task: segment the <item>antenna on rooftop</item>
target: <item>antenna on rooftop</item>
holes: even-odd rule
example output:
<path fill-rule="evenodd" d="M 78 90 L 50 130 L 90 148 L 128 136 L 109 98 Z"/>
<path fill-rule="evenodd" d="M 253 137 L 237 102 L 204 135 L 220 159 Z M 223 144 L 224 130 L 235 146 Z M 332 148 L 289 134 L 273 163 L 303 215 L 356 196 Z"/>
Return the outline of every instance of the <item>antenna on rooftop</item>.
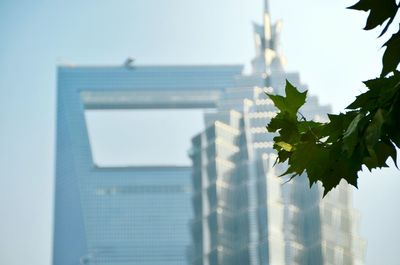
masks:
<path fill-rule="evenodd" d="M 264 0 L 264 12 L 263 16 L 264 30 L 264 36 L 266 43 L 265 42 L 266 46 L 265 48 L 270 48 L 271 42 L 270 44 L 272 37 L 273 39 L 272 32 L 272 27 L 271 18 L 269 10 L 269 0 Z"/>
<path fill-rule="evenodd" d="M 133 68 L 133 65 L 135 61 L 135 59 L 131 57 L 128 57 L 125 61 L 123 65 L 124 67 L 129 69 Z"/>
<path fill-rule="evenodd" d="M 264 14 L 269 14 L 269 0 L 264 0 Z"/>

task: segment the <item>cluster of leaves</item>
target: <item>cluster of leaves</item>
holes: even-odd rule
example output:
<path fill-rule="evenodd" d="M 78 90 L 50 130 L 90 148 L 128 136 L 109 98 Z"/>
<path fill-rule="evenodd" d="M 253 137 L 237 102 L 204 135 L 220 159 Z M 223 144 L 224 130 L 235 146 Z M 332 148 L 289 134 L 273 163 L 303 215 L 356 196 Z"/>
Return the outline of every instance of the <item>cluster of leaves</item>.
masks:
<path fill-rule="evenodd" d="M 268 131 L 279 133 L 274 139 L 274 147 L 278 152 L 277 162 L 282 163 L 288 161 L 289 167 L 283 175 L 291 174 L 291 178 L 306 172 L 311 185 L 320 180 L 324 187 L 324 195 L 337 185 L 343 179 L 357 187 L 357 175 L 363 165 L 367 166 L 369 169 L 387 167 L 386 161 L 390 157 L 396 162 L 396 146 L 400 149 L 400 72 L 395 72 L 392 76 L 385 78 L 380 78 L 364 82 L 369 90 L 360 96 L 346 108 L 350 111 L 336 115 L 328 114 L 329 122 L 323 123 L 306 120 L 299 112 L 299 108 L 305 103 L 307 91 L 302 93 L 288 82 L 285 89 L 286 97 L 278 95 L 268 95 L 280 111 L 267 126 Z"/>
<path fill-rule="evenodd" d="M 324 187 L 324 196 L 344 179 L 350 184 L 357 187 L 358 172 L 362 170 L 363 165 L 370 169 L 387 167 L 386 161 L 391 157 L 396 164 L 397 156 L 396 146 L 400 149 L 400 73 L 396 69 L 400 62 L 400 29 L 384 44 L 386 48 L 383 58 L 383 65 L 380 77 L 375 79 L 364 82 L 368 90 L 359 96 L 346 108 L 346 112 L 337 115 L 328 114 L 329 121 L 325 123 L 306 120 L 299 110 L 305 103 L 307 92 L 300 92 L 291 84 L 287 82 L 285 90 L 286 96 L 267 94 L 279 110 L 277 116 L 273 118 L 267 126 L 268 131 L 278 133 L 274 140 L 274 148 L 278 153 L 277 163 L 288 162 L 288 169 L 283 175 L 289 175 L 293 178 L 306 172 L 310 182 L 310 186 L 321 180 Z M 365 30 L 369 30 L 386 23 L 380 36 L 386 33 L 400 7 L 395 0 L 362 0 L 349 8 L 369 12 Z"/>
<path fill-rule="evenodd" d="M 391 25 L 400 7 L 400 2 L 398 5 L 395 0 L 382 0 L 378 1 L 374 0 L 361 0 L 349 8 L 351 9 L 363 11 L 369 11 L 369 15 L 364 30 L 370 30 L 382 25 L 385 24 L 383 29 L 379 37 L 383 36 Z M 383 65 L 381 76 L 385 76 L 397 68 L 397 67 L 400 62 L 400 24 L 399 26 L 398 32 L 392 35 L 390 39 L 385 43 L 386 49 L 382 59 Z"/>

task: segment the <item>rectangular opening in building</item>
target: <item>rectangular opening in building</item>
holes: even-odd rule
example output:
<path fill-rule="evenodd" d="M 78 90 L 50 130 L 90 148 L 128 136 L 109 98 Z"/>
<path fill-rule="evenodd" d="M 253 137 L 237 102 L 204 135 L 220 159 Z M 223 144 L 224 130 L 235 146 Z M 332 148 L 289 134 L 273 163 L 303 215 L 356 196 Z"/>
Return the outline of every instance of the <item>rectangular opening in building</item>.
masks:
<path fill-rule="evenodd" d="M 150 166 L 158 165 L 167 166 L 174 165 L 183 166 L 190 165 L 190 160 L 187 153 L 191 145 L 191 138 L 196 134 L 204 130 L 203 114 L 203 110 L 169 109 L 158 109 L 154 110 L 85 110 L 85 116 L 94 164 L 100 167 Z"/>

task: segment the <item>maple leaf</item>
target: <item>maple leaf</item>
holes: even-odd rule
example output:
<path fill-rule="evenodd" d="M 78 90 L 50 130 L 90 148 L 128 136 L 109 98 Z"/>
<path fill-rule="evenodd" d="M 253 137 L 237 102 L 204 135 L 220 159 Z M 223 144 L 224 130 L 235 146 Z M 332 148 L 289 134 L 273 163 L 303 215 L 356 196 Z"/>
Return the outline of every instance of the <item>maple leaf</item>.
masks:
<path fill-rule="evenodd" d="M 361 0 L 352 6 L 348 7 L 350 9 L 365 11 L 369 11 L 369 15 L 367 19 L 366 25 L 364 29 L 366 30 L 370 30 L 382 24 L 389 19 L 386 25 L 381 34 L 382 35 L 385 33 L 396 15 L 397 11 L 397 7 L 396 0 Z"/>
<path fill-rule="evenodd" d="M 267 94 L 279 110 L 278 114 L 272 118 L 267 126 L 268 131 L 276 133 L 273 147 L 278 153 L 277 163 L 283 163 L 288 162 L 288 169 L 280 176 L 289 175 L 291 179 L 306 172 L 311 186 L 320 180 L 324 188 L 324 196 L 344 179 L 350 184 L 357 187 L 358 175 L 364 165 L 370 170 L 377 168 L 387 167 L 387 161 L 390 157 L 397 167 L 397 148 L 400 148 L 400 73 L 396 70 L 400 62 L 400 28 L 397 33 L 393 34 L 383 46 L 386 47 L 382 60 L 383 65 L 380 77 L 363 82 L 369 90 L 357 97 L 346 109 L 346 113 L 334 114 L 328 114 L 329 121 L 325 123 L 314 122 L 306 120 L 298 111 L 305 104 L 307 92 L 300 92 L 291 84 L 287 80 L 285 90 L 286 96 Z M 354 5 L 350 9 L 369 11 L 365 30 L 369 30 L 386 23 L 380 37 L 385 33 L 392 23 L 400 7 L 400 3 L 396 5 L 396 0 L 361 0 Z"/>

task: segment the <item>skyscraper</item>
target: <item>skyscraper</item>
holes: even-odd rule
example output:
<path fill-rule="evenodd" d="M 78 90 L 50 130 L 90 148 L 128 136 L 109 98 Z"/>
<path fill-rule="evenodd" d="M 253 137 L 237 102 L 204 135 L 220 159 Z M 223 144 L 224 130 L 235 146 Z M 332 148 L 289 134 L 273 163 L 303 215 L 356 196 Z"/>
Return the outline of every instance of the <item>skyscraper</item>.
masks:
<path fill-rule="evenodd" d="M 242 73 L 242 66 L 194 66 L 136 67 L 132 68 L 124 66 L 110 67 L 78 67 L 60 66 L 58 72 L 57 131 L 55 206 L 53 265 L 89 264 L 108 265 L 173 265 L 186 264 L 191 242 L 188 224 L 193 217 L 193 211 L 191 205 L 191 167 L 186 167 L 153 165 L 149 166 L 103 167 L 94 163 L 85 117 L 85 110 L 123 109 L 214 108 L 221 92 L 225 87 L 234 86 L 236 77 Z"/>
<path fill-rule="evenodd" d="M 306 176 L 298 177 L 285 184 L 283 179 L 276 177 L 285 170 L 283 166 L 273 166 L 276 156 L 273 150 L 273 134 L 267 133 L 265 126 L 274 115 L 276 110 L 271 100 L 267 99 L 264 92 L 282 93 L 286 77 L 301 89 L 305 89 L 296 74 L 288 74 L 284 71 L 283 60 L 279 50 L 279 39 L 280 23 L 271 24 L 267 2 L 265 0 L 264 25 L 254 25 L 256 52 L 256 57 L 253 61 L 253 73 L 241 80 L 253 80 L 253 85 L 243 82 L 239 87 L 226 89 L 218 102 L 217 110 L 206 115 L 205 119 L 208 126 L 205 131 L 193 138 L 192 143 L 191 156 L 193 163 L 193 177 L 195 218 L 192 223 L 192 233 L 194 245 L 193 265 L 260 265 L 279 264 L 316 265 L 325 264 L 358 265 L 364 263 L 365 242 L 358 234 L 358 214 L 352 207 L 351 192 L 346 183 L 341 185 L 321 201 L 321 186 L 315 186 L 310 190 Z M 307 104 L 301 111 L 307 118 L 322 120 L 330 110 L 329 106 L 320 106 L 316 97 L 309 97 Z"/>
<path fill-rule="evenodd" d="M 285 73 L 282 58 L 279 52 L 279 23 L 272 26 L 266 2 L 263 25 L 255 25 L 256 58 L 252 62 L 254 72 L 250 75 L 242 75 L 243 66 L 148 66 L 82 67 L 60 66 L 58 70 L 56 180 L 53 265 L 88 264 L 111 265 L 169 265 L 189 264 L 187 257 L 195 264 L 362 264 L 363 241 L 358 239 L 354 214 L 346 185 L 321 202 L 318 186 L 309 193 L 305 177 L 300 178 L 282 186 L 275 172 L 281 169 L 272 167 L 273 154 L 270 134 L 265 133 L 265 125 L 276 111 L 262 92 L 271 87 L 279 93 L 286 78 L 303 88 L 298 73 Z M 194 168 L 169 165 L 106 167 L 94 164 L 85 118 L 85 110 L 122 109 L 194 109 L 207 109 L 205 117 L 206 131 L 194 138 L 190 153 Z M 315 97 L 311 97 L 304 112 L 308 117 L 321 119 L 330 108 L 319 105 Z"/>

